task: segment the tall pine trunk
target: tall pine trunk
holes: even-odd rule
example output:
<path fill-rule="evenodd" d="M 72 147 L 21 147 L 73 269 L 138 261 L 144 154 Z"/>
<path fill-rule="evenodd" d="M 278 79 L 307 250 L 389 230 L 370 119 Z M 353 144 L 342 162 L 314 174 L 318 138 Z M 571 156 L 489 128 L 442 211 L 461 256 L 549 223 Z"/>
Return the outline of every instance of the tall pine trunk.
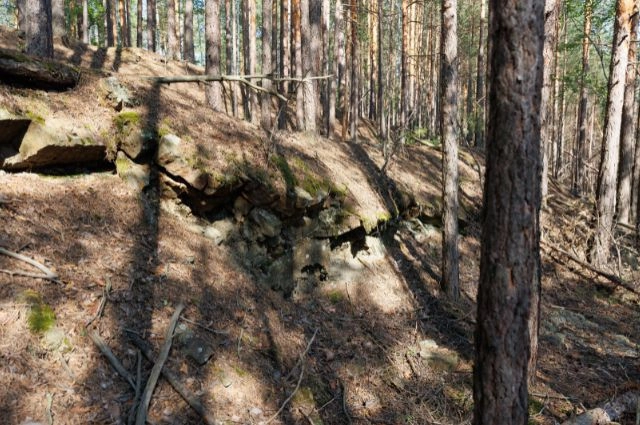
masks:
<path fill-rule="evenodd" d="M 184 7 L 183 37 L 183 59 L 191 63 L 195 62 L 194 40 L 193 27 L 193 0 L 185 0 Z M 227 21 L 229 18 L 227 15 Z"/>
<path fill-rule="evenodd" d="M 474 375 L 474 424 L 511 425 L 528 423 L 528 396 L 527 373 L 529 357 L 529 321 L 531 289 L 539 283 L 540 274 L 539 237 L 540 181 L 541 164 L 540 139 L 540 94 L 542 83 L 544 16 L 544 2 L 540 0 L 525 0 L 506 2 L 491 0 L 489 24 L 490 53 L 489 94 L 487 137 L 487 164 L 482 219 L 482 243 L 475 340 L 476 352 Z"/>
<path fill-rule="evenodd" d="M 290 11 L 290 0 L 281 0 L 280 21 L 280 73 L 282 77 L 291 77 L 291 66 L 290 29 L 289 21 Z M 287 102 L 283 100 L 279 100 L 278 121 L 278 129 L 287 129 L 288 111 L 288 107 Z M 286 96 L 289 94 L 289 83 L 283 80 L 280 84 L 280 92 Z"/>
<path fill-rule="evenodd" d="M 443 203 L 442 275 L 442 285 L 449 298 L 456 301 L 459 297 L 459 254 L 457 241 L 458 237 L 458 132 L 457 124 L 458 102 L 457 81 L 458 77 L 457 28 L 457 0 L 443 0 L 441 14 L 441 50 L 442 54 L 441 71 L 441 83 L 440 100 L 441 104 L 440 127 L 440 132 L 442 136 L 443 156 L 442 163 L 443 185 L 442 189 Z"/>
<path fill-rule="evenodd" d="M 262 0 L 262 74 L 268 75 L 272 73 L 272 69 L 271 34 L 273 18 L 272 13 L 272 0 Z M 272 126 L 271 113 L 271 95 L 266 93 L 262 93 L 261 98 L 261 124 L 263 129 L 270 131 Z M 271 80 L 263 78 L 262 83 L 263 88 L 267 90 L 271 90 Z"/>
<path fill-rule="evenodd" d="M 157 43 L 156 36 L 156 0 L 147 0 L 147 36 L 148 50 L 155 52 Z"/>
<path fill-rule="evenodd" d="M 634 160 L 635 134 L 635 126 L 636 122 L 635 115 L 636 57 L 636 48 L 638 17 L 637 3 L 635 3 L 633 16 L 631 24 L 631 38 L 632 42 L 629 43 L 629 64 L 627 68 L 623 109 L 622 114 L 620 152 L 619 160 L 620 162 L 617 193 L 618 221 L 627 224 L 630 222 L 632 179 Z"/>
<path fill-rule="evenodd" d="M 220 8 L 219 0 L 206 0 L 205 5 L 205 33 L 206 55 L 205 65 L 207 75 L 220 75 L 220 52 L 221 46 L 219 10 Z M 206 87 L 206 97 L 208 105 L 215 111 L 222 112 L 224 109 L 221 86 L 219 82 L 213 82 Z"/>
<path fill-rule="evenodd" d="M 590 251 L 592 263 L 597 266 L 603 266 L 608 262 L 613 241 L 614 223 L 614 215 L 616 208 L 616 183 L 618 175 L 621 122 L 622 122 L 622 107 L 624 99 L 625 78 L 628 61 L 629 43 L 631 28 L 631 17 L 634 0 L 617 0 L 616 13 L 609 80 L 603 143 L 598 177 L 596 209 L 595 214 L 596 220 L 594 240 Z"/>

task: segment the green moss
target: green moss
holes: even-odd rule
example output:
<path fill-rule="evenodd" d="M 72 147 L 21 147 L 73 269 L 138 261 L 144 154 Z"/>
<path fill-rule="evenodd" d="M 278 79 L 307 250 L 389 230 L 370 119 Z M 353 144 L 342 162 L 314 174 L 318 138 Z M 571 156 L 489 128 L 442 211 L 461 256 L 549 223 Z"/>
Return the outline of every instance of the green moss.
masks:
<path fill-rule="evenodd" d="M 158 130 L 158 135 L 159 137 L 163 137 L 166 135 L 171 134 L 175 134 L 175 132 L 169 124 L 168 120 L 167 119 L 163 119 L 160 124 Z"/>
<path fill-rule="evenodd" d="M 328 292 L 327 296 L 329 300 L 332 304 L 337 304 L 341 302 L 344 298 L 344 294 L 341 292 L 337 290 L 333 290 L 329 292 Z"/>
<path fill-rule="evenodd" d="M 23 292 L 23 298 L 30 306 L 30 311 L 27 320 L 29 329 L 35 333 L 43 333 L 52 328 L 55 324 L 56 319 L 55 314 L 51 307 L 44 303 L 40 294 L 31 290 Z"/>
<path fill-rule="evenodd" d="M 242 368 L 238 366 L 234 366 L 234 368 L 233 368 L 236 374 L 240 377 L 244 377 L 248 375 L 248 372 Z"/>
<path fill-rule="evenodd" d="M 115 159 L 116 170 L 119 175 L 120 175 L 125 173 L 131 169 L 131 164 L 129 160 L 127 158 L 123 157 L 119 157 Z"/>
<path fill-rule="evenodd" d="M 285 183 L 287 187 L 293 187 L 297 185 L 297 180 L 294 174 L 285 157 L 278 155 L 274 155 L 271 159 L 272 162 L 280 172 Z"/>
<path fill-rule="evenodd" d="M 120 113 L 113 118 L 113 121 L 117 129 L 120 133 L 124 133 L 128 129 L 135 126 L 139 125 L 141 119 L 140 115 L 136 112 L 132 111 L 127 111 Z"/>
<path fill-rule="evenodd" d="M 35 122 L 41 125 L 45 125 L 45 118 L 40 115 L 36 113 L 31 111 L 26 111 L 25 116 L 31 120 L 33 122 Z"/>

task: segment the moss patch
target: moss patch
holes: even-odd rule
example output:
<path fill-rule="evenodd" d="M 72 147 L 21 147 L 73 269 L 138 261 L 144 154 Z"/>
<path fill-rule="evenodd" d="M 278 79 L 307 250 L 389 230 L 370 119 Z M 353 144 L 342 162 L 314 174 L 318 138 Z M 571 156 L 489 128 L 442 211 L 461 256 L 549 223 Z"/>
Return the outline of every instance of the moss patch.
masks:
<path fill-rule="evenodd" d="M 41 334 L 53 328 L 56 322 L 56 317 L 54 312 L 51 307 L 44 302 L 40 294 L 31 290 L 23 292 L 23 298 L 30 306 L 30 311 L 27 318 L 28 326 L 32 332 Z"/>
<path fill-rule="evenodd" d="M 131 128 L 139 125 L 141 119 L 139 113 L 132 111 L 127 111 L 120 113 L 113 118 L 114 125 L 115 125 L 119 133 L 123 133 Z"/>

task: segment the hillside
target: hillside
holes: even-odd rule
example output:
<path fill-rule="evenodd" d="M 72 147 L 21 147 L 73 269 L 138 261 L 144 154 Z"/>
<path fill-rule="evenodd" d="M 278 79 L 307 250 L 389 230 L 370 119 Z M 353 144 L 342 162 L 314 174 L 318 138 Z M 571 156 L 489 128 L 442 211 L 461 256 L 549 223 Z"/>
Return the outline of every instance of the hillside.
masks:
<path fill-rule="evenodd" d="M 159 354 L 172 313 L 183 302 L 185 306 L 166 366 L 208 415 L 208 423 L 407 424 L 462 424 L 471 422 L 473 337 L 480 245 L 482 153 L 466 147 L 461 151 L 461 302 L 449 305 L 440 294 L 440 148 L 417 142 L 397 154 L 386 173 L 380 173 L 384 156 L 366 122 L 360 129 L 362 140 L 358 145 L 289 131 L 270 135 L 249 123 L 207 109 L 202 84 L 157 85 L 148 77 L 202 73 L 198 67 L 172 62 L 140 49 L 100 49 L 80 44 L 56 47 L 56 59 L 81 69 L 80 85 L 70 91 L 52 92 L 0 84 L 0 126 L 5 126 L 0 152 L 4 170 L 0 172 L 0 247 L 38 261 L 58 274 L 60 283 L 7 272 L 33 269 L 23 261 L 0 254 L 0 417 L 3 423 L 107 424 L 128 423 L 136 392 L 114 369 L 89 336 L 97 333 L 135 380 L 139 351 L 134 341 L 144 340 Z M 581 258 L 589 235 L 590 205 L 552 184 L 550 200 L 543 213 L 543 294 L 538 381 L 530 393 L 532 423 L 555 424 L 627 391 L 637 391 L 640 380 L 640 299 L 637 294 L 602 278 L 549 247 L 559 248 Z M 150 403 L 150 424 L 198 424 L 204 420 L 162 377 Z M 619 271 L 630 283 L 640 279 L 640 267 L 629 235 L 621 229 Z M 14 49 L 22 43 L 14 32 L 0 29 L 0 48 Z M 34 148 L 20 148 L 6 128 L 32 139 Z M 153 364 L 141 358 L 142 390 Z M 55 148 L 42 149 L 38 144 L 46 138 Z M 634 424 L 633 414 L 619 423 Z"/>

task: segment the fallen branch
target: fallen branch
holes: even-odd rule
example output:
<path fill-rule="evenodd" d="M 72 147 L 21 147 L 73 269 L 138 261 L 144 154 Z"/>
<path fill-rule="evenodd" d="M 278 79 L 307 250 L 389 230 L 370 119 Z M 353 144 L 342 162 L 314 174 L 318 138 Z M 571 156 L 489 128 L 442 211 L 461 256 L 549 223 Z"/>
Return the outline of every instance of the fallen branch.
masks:
<path fill-rule="evenodd" d="M 563 423 L 562 425 L 594 425 L 607 424 L 615 421 L 621 417 L 624 413 L 633 412 L 635 411 L 640 400 L 640 395 L 636 392 L 628 392 L 611 401 L 603 404 L 602 407 L 591 409 Z"/>
<path fill-rule="evenodd" d="M 304 373 L 304 367 L 302 367 L 296 386 L 292 392 L 282 404 L 276 413 L 267 420 L 264 424 L 267 425 L 279 416 L 289 402 L 297 392 L 299 389 Z"/>
<path fill-rule="evenodd" d="M 581 260 L 572 254 L 562 249 L 548 243 L 544 241 L 541 241 L 541 245 L 543 245 L 554 251 L 555 251 L 567 257 L 573 261 L 595 273 L 598 275 L 607 279 L 618 286 L 622 287 L 633 293 L 640 295 L 640 290 L 636 288 L 631 284 L 625 281 L 621 278 L 617 276 L 601 270 L 592 265 Z"/>
<path fill-rule="evenodd" d="M 97 319 L 101 317 L 103 313 L 111 287 L 111 282 L 109 278 L 107 278 L 107 283 L 104 289 L 103 290 L 103 295 L 98 309 L 96 313 L 92 318 L 88 320 L 85 326 L 87 327 L 93 322 Z"/>
<path fill-rule="evenodd" d="M 126 380 L 133 390 L 137 387 L 131 374 L 129 373 L 107 345 L 103 339 L 94 331 L 87 332 L 89 336 L 103 354 L 108 359 L 110 363 L 118 373 L 122 377 Z"/>
<path fill-rule="evenodd" d="M 167 369 L 162 369 L 162 374 L 164 377 L 176 391 L 189 405 L 195 412 L 199 414 L 208 425 L 213 425 L 215 422 L 212 414 L 206 412 L 205 408 L 196 397 L 192 395 L 188 389 L 181 384 L 178 378 L 174 373 Z M 136 335 L 133 333 L 129 332 L 129 337 L 131 341 L 149 361 L 155 364 L 156 360 L 155 355 L 146 343 Z"/>
<path fill-rule="evenodd" d="M 151 400 L 152 394 L 165 362 L 167 360 L 172 343 L 173 335 L 180 314 L 184 308 L 184 304 L 180 303 L 177 307 L 171 319 L 165 335 L 165 340 L 157 360 L 153 367 L 141 398 L 140 403 L 136 417 L 135 425 L 145 425 L 147 417 L 148 406 Z"/>
<path fill-rule="evenodd" d="M 300 355 L 298 360 L 287 376 L 286 375 L 285 380 L 288 380 L 297 367 L 301 365 L 313 342 L 317 334 L 318 330 L 318 328 L 317 327 L 312 336 L 312 337 L 308 343 L 303 353 Z"/>
<path fill-rule="evenodd" d="M 36 268 L 45 274 L 41 275 L 28 272 L 20 271 L 0 270 L 0 272 L 10 274 L 42 279 L 49 280 L 56 283 L 61 283 L 57 274 L 42 264 L 36 261 L 31 258 L 25 256 L 5 249 L 0 246 L 0 254 L 2 254 L 10 257 L 24 262 Z"/>

